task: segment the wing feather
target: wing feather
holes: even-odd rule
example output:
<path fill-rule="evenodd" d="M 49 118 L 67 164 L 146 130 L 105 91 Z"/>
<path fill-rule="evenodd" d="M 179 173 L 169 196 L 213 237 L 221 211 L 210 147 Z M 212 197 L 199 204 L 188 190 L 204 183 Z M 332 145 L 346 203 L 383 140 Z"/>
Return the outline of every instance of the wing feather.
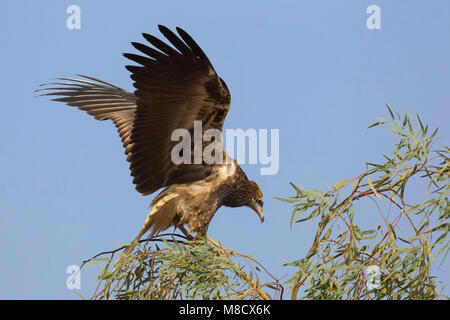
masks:
<path fill-rule="evenodd" d="M 125 53 L 125 57 L 138 64 L 125 66 L 131 73 L 135 90 L 133 94 L 104 81 L 85 75 L 78 75 L 82 79 L 70 78 L 58 78 L 57 82 L 48 84 L 38 91 L 45 91 L 42 95 L 51 96 L 53 101 L 59 101 L 83 110 L 98 120 L 112 120 L 119 131 L 136 188 L 140 192 L 145 195 L 172 184 L 188 182 L 206 178 L 212 171 L 211 165 L 203 164 L 185 164 L 175 165 L 171 159 L 171 151 L 178 141 L 171 141 L 172 131 L 183 128 L 192 133 L 195 120 L 202 122 L 203 131 L 213 128 L 221 130 L 230 105 L 230 94 L 224 81 L 220 79 L 206 55 L 194 40 L 182 28 L 177 28 L 178 35 L 163 26 L 159 26 L 160 33 L 168 40 L 168 44 L 152 35 L 144 33 L 143 36 L 151 46 L 135 42 L 131 43 L 141 54 Z"/>
<path fill-rule="evenodd" d="M 219 78 L 206 55 L 189 35 L 181 29 L 177 28 L 179 36 L 163 26 L 159 26 L 159 30 L 172 46 L 149 34 L 142 35 L 155 49 L 143 44 L 133 43 L 133 46 L 146 56 L 139 56 L 135 54 L 124 54 L 128 58 L 141 66 L 127 66 L 134 82 L 137 110 L 131 137 L 133 144 L 129 158 L 131 163 L 130 168 L 137 190 L 144 194 L 149 194 L 160 188 L 176 183 L 193 181 L 205 178 L 211 171 L 208 165 L 174 165 L 171 159 L 171 150 L 179 142 L 171 140 L 172 131 L 183 128 L 191 132 L 193 128 L 195 120 L 202 121 L 203 130 L 214 128 L 222 130 L 225 117 L 229 108 L 230 95 L 223 81 Z"/>
<path fill-rule="evenodd" d="M 134 94 L 131 93 L 111 84 L 93 77 L 82 75 L 77 75 L 88 80 L 72 78 L 59 78 L 57 79 L 66 82 L 55 82 L 43 85 L 45 87 L 36 91 L 43 92 L 42 96 L 59 96 L 56 98 L 52 98 L 51 101 L 56 101 L 63 102 L 70 106 L 76 107 L 93 116 L 98 120 L 112 120 L 114 123 L 122 139 L 123 145 L 127 155 L 131 151 L 131 142 L 130 138 L 136 107 Z"/>

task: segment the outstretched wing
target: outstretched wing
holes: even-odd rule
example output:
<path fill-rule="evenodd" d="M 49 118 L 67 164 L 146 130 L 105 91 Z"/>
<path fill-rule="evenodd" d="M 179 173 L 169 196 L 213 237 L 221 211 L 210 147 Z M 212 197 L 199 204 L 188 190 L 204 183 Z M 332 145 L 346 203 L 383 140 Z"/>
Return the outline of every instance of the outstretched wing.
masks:
<path fill-rule="evenodd" d="M 211 172 L 211 166 L 204 164 L 185 164 L 175 165 L 171 159 L 171 150 L 179 142 L 171 141 L 172 132 L 176 129 L 183 128 L 192 133 L 195 119 L 201 121 L 203 131 L 213 128 L 221 130 L 230 105 L 230 95 L 224 81 L 219 78 L 206 55 L 190 36 L 183 29 L 177 28 L 180 38 L 164 26 L 158 26 L 161 32 L 174 47 L 169 46 L 154 36 L 142 34 L 154 48 L 138 43 L 131 44 L 145 55 L 125 54 L 123 55 L 141 65 L 128 67 L 136 89 L 134 94 L 108 83 L 92 77 L 80 75 L 84 79 L 58 78 L 61 82 L 51 83 L 39 91 L 47 91 L 41 95 L 56 96 L 52 101 L 60 101 L 85 111 L 99 120 L 112 120 L 119 131 L 127 157 L 137 190 L 145 195 L 152 193 L 158 189 L 172 184 L 189 182 L 206 178 Z"/>
<path fill-rule="evenodd" d="M 224 121 L 230 105 L 230 94 L 224 82 L 218 76 L 206 55 L 190 36 L 180 28 L 177 28 L 178 36 L 164 26 L 158 26 L 161 32 L 173 46 L 170 46 L 152 35 L 143 34 L 144 38 L 155 48 L 139 43 L 131 43 L 134 47 L 145 55 L 125 54 L 123 55 L 141 66 L 125 66 L 132 73 L 131 77 L 134 81 L 136 101 L 137 107 L 131 137 L 132 144 L 128 158 L 131 163 L 130 168 L 137 190 L 145 195 L 153 192 L 160 188 L 176 183 L 193 181 L 205 178 L 209 173 L 211 168 L 205 164 L 175 165 L 171 159 L 172 148 L 179 142 L 171 141 L 172 132 L 176 129 L 183 128 L 192 132 L 195 120 L 202 121 L 202 131 L 212 128 L 222 130 Z"/>
<path fill-rule="evenodd" d="M 70 106 L 74 106 L 88 113 L 98 120 L 112 120 L 117 128 L 121 137 L 126 154 L 129 154 L 132 143 L 130 139 L 136 107 L 135 100 L 135 96 L 129 92 L 113 85 L 95 78 L 83 75 L 77 75 L 85 79 L 63 78 L 58 78 L 61 82 L 56 82 L 43 85 L 45 87 L 36 91 L 40 92 L 44 91 L 43 96 L 58 96 L 50 100 L 64 102 Z"/>

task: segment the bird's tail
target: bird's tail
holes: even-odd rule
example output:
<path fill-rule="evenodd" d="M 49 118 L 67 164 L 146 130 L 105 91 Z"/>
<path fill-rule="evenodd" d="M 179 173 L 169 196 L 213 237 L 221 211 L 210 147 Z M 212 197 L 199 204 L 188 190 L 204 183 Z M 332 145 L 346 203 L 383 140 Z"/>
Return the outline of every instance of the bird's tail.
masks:
<path fill-rule="evenodd" d="M 148 215 L 140 231 L 131 244 L 127 246 L 115 263 L 116 266 L 121 264 L 132 252 L 141 239 L 144 234 L 152 227 L 152 222 L 153 210 L 151 210 Z M 151 239 L 158 230 L 154 228 L 149 236 Z"/>
<path fill-rule="evenodd" d="M 177 203 L 176 198 L 178 197 L 173 195 L 165 196 L 160 194 L 152 203 L 152 208 L 148 214 L 146 219 L 139 233 L 135 238 L 131 244 L 121 253 L 120 257 L 116 260 L 115 265 L 117 265 L 124 261 L 124 259 L 130 255 L 143 236 L 148 230 L 152 229 L 150 234 L 148 238 L 152 238 L 156 234 L 163 230 L 167 229 L 172 223 L 174 217 L 177 211 Z"/>

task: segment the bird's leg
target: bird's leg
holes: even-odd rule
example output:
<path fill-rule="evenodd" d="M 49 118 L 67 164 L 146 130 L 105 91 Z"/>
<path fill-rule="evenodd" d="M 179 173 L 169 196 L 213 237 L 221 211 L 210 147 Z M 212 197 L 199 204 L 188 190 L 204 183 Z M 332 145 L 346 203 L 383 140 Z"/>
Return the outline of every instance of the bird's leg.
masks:
<path fill-rule="evenodd" d="M 186 230 L 182 224 L 178 224 L 180 225 L 177 225 L 177 228 L 185 235 L 188 240 L 193 240 L 194 238 L 189 231 Z"/>
<path fill-rule="evenodd" d="M 219 248 L 221 248 L 221 246 L 219 242 L 212 238 L 207 235 L 198 235 L 195 237 L 192 236 L 190 232 L 186 230 L 182 224 L 176 226 L 179 228 L 188 239 L 189 240 L 193 240 L 198 239 L 199 236 L 203 236 L 214 245 Z"/>

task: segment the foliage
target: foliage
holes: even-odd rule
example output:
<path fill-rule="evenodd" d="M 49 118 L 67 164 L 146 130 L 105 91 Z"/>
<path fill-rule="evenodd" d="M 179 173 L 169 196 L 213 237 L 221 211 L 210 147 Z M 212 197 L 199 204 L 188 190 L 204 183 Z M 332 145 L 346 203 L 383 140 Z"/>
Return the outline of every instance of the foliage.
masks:
<path fill-rule="evenodd" d="M 392 132 L 396 135 L 397 141 L 394 151 L 381 164 L 367 163 L 368 170 L 352 179 L 340 179 L 329 191 L 306 190 L 302 187 L 291 184 L 296 193 L 293 197 L 281 200 L 291 203 L 294 207 L 290 224 L 318 219 L 318 226 L 312 245 L 304 258 L 285 264 L 297 267 L 298 271 L 287 282 L 290 286 L 292 299 L 296 299 L 300 288 L 306 283 L 303 299 L 431 299 L 439 297 L 441 293 L 431 273 L 431 265 L 435 258 L 441 255 L 443 261 L 449 252 L 449 217 L 450 213 L 449 198 L 450 187 L 449 178 L 450 173 L 449 148 L 444 146 L 439 150 L 432 150 L 437 129 L 430 133 L 419 117 L 416 122 L 407 114 L 402 118 L 388 107 L 391 120 L 381 119 L 369 127 L 389 124 Z M 356 204 L 364 200 L 373 203 L 373 212 L 378 213 L 381 224 L 365 230 L 355 222 L 368 219 L 366 210 L 356 210 Z M 418 201 L 419 196 L 408 197 L 405 191 L 413 182 L 423 187 L 424 201 Z M 377 273 L 375 277 L 371 270 Z"/>
<path fill-rule="evenodd" d="M 261 283 L 258 277 L 262 274 L 271 276 L 265 268 L 250 256 L 240 254 L 223 248 L 215 240 L 205 239 L 188 241 L 177 239 L 181 235 L 173 234 L 155 237 L 148 241 L 141 241 L 141 246 L 131 255 L 115 266 L 111 266 L 114 254 L 117 250 L 108 253 L 113 254 L 105 262 L 103 258 L 93 258 L 91 262 L 104 262 L 106 266 L 98 277 L 99 285 L 93 297 L 95 299 L 108 299 L 112 297 L 123 299 L 262 299 L 267 300 L 272 298 L 262 289 L 264 288 L 274 292 L 275 298 L 282 294 L 282 287 L 274 277 L 273 282 Z M 103 289 L 99 289 L 103 283 Z"/>
<path fill-rule="evenodd" d="M 449 233 L 450 149 L 446 146 L 434 150 L 437 129 L 431 132 L 418 116 L 414 119 L 408 113 L 402 117 L 387 106 L 391 120 L 381 119 L 369 127 L 389 125 L 396 138 L 395 148 L 389 156 L 384 155 L 384 163 L 367 163 L 367 170 L 352 179 L 342 179 L 327 190 L 307 190 L 301 186 L 291 183 L 295 193 L 291 198 L 277 198 L 292 205 L 291 225 L 307 222 L 317 222 L 317 229 L 311 246 L 304 257 L 286 264 L 298 270 L 284 284 L 290 288 L 290 299 L 435 299 L 443 296 L 431 272 L 432 263 L 438 258 L 444 261 L 450 249 Z M 91 265 L 102 263 L 106 265 L 98 277 L 98 285 L 92 299 L 282 299 L 284 291 L 283 284 L 251 256 L 241 254 L 222 247 L 217 243 L 208 239 L 188 241 L 175 233 L 141 241 L 135 251 L 118 265 L 113 266 L 113 256 L 124 247 L 108 252 L 104 252 L 85 262 Z M 416 194 L 415 190 L 421 188 L 423 192 Z"/>

